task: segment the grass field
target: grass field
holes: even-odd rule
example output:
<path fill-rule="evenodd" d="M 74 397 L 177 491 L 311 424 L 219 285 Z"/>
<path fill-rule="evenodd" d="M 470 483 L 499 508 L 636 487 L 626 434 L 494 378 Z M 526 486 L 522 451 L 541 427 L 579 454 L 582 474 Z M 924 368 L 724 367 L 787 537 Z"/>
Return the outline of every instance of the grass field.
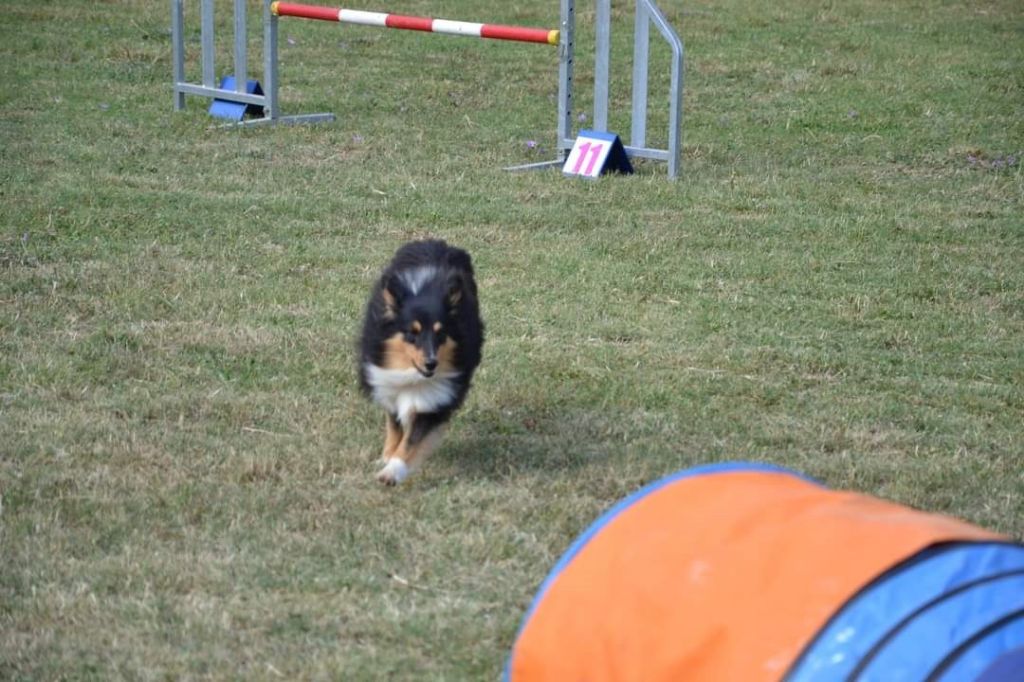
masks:
<path fill-rule="evenodd" d="M 172 112 L 169 3 L 157 0 L 3 3 L 0 44 L 0 673 L 3 679 L 496 679 L 525 608 L 554 560 L 596 515 L 646 482 L 694 464 L 744 458 L 792 466 L 826 482 L 975 522 L 1020 538 L 1024 531 L 1024 8 L 1015 1 L 663 2 L 688 49 L 683 177 L 673 184 L 658 163 L 639 164 L 638 174 L 584 183 L 550 172 L 508 175 L 501 166 L 553 158 L 557 56 L 554 49 L 293 20 L 283 25 L 281 66 L 284 113 L 335 112 L 334 125 L 236 130 L 214 127 L 197 98 L 181 114 Z M 472 251 L 489 337 L 474 391 L 441 450 L 407 486 L 384 490 L 372 480 L 383 431 L 381 416 L 357 392 L 353 348 L 363 300 L 377 271 L 404 239 L 443 237 Z M 557 24 L 557 2 L 405 1 L 389 6 L 355 3 L 360 8 L 547 27 Z M 631 10 L 615 3 L 612 129 L 628 133 Z M 579 111 L 588 112 L 588 33 L 593 7 L 580 2 Z M 667 49 L 655 49 L 652 94 L 665 97 Z M 667 111 L 652 100 L 651 143 L 664 144 Z M 190 20 L 190 76 L 198 81 L 198 11 Z M 227 66 L 230 14 L 220 14 L 223 60 Z"/>

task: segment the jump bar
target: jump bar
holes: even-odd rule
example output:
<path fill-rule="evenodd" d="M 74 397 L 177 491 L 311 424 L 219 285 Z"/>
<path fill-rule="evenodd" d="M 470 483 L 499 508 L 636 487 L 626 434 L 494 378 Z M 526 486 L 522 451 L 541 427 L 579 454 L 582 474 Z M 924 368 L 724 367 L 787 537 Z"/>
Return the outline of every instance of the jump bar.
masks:
<path fill-rule="evenodd" d="M 301 4 L 281 2 L 272 2 L 270 11 L 277 16 L 289 16 L 345 23 L 473 37 L 555 45 L 559 44 L 559 31 L 544 29 L 446 20 L 358 10 L 340 9 Z"/>

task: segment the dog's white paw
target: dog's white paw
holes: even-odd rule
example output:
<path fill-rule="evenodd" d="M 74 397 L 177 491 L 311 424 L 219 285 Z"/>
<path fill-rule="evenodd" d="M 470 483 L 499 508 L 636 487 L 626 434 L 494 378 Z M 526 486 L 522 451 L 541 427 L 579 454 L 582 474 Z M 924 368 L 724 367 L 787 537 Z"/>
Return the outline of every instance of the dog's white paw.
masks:
<path fill-rule="evenodd" d="M 376 475 L 376 479 L 384 485 L 393 486 L 402 482 L 409 475 L 409 470 L 405 462 L 396 457 L 392 457 Z"/>

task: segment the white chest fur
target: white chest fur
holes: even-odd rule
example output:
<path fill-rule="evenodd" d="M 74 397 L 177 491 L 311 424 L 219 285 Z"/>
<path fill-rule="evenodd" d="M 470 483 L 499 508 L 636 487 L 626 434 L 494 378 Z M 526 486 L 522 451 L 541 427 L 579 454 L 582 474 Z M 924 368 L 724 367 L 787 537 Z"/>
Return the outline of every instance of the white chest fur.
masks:
<path fill-rule="evenodd" d="M 372 389 L 373 399 L 393 414 L 397 414 L 399 422 L 405 425 L 409 423 L 410 417 L 416 413 L 434 412 L 450 404 L 456 396 L 457 388 L 453 381 L 458 376 L 459 372 L 449 372 L 439 373 L 432 377 L 425 377 L 413 368 L 403 370 L 385 369 L 368 362 L 365 367 L 368 382 Z"/>

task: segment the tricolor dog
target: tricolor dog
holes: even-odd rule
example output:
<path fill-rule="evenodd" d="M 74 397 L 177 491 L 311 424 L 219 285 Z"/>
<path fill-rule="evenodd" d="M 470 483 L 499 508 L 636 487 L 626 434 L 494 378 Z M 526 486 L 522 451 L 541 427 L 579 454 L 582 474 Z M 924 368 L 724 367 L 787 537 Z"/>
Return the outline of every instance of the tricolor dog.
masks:
<path fill-rule="evenodd" d="M 376 479 L 387 485 L 396 485 L 427 458 L 441 440 L 448 420 L 464 401 L 481 358 L 483 331 L 471 258 L 467 252 L 435 239 L 408 243 L 400 248 L 375 284 L 366 308 L 360 347 L 359 376 L 363 392 L 386 411 L 386 430 L 382 454 L 383 466 Z"/>

